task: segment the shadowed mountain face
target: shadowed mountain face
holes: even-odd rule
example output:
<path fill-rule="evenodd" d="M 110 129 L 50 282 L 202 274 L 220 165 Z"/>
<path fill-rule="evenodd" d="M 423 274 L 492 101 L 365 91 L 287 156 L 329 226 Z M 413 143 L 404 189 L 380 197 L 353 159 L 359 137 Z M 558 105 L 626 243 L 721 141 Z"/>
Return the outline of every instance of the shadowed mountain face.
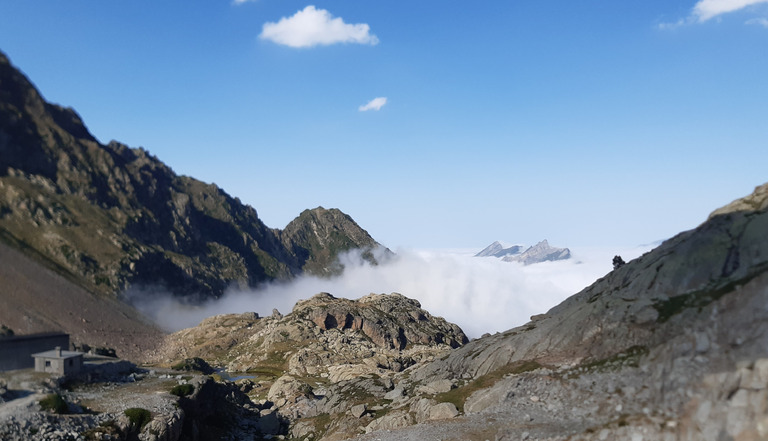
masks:
<path fill-rule="evenodd" d="M 162 331 L 144 319 L 130 306 L 113 298 L 94 295 L 56 272 L 41 265 L 19 251 L 0 243 L 0 336 L 9 329 L 19 335 L 55 331 L 70 333 L 70 342 L 80 345 L 86 344 L 92 347 L 106 347 L 115 349 L 118 356 L 134 360 L 140 359 L 153 350 L 163 337 Z"/>
<path fill-rule="evenodd" d="M 229 286 L 252 287 L 269 280 L 288 278 L 303 272 L 325 275 L 340 270 L 334 263 L 339 253 L 359 248 L 369 251 L 379 245 L 348 216 L 337 210 L 320 208 L 305 211 L 283 231 L 267 228 L 259 218 L 256 211 L 214 185 L 176 174 L 167 166 L 143 149 L 133 149 L 114 141 L 104 146 L 93 137 L 74 110 L 47 103 L 25 76 L 11 65 L 7 58 L 0 52 L 0 237 L 4 242 L 53 267 L 90 291 L 108 294 L 118 293 L 132 285 L 161 286 L 178 295 L 201 298 L 221 295 Z"/>

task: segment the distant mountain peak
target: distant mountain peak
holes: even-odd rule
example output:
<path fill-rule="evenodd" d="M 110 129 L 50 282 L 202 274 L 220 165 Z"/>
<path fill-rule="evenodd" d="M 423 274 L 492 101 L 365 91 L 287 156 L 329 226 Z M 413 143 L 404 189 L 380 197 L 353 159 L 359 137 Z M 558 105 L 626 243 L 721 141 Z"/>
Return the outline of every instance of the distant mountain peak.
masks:
<path fill-rule="evenodd" d="M 535 245 L 530 247 L 522 253 L 518 255 L 508 256 L 503 258 L 503 261 L 508 262 L 521 262 L 526 265 L 550 261 L 565 260 L 570 258 L 571 254 L 569 248 L 558 248 L 550 246 L 547 240 L 545 239 Z"/>
<path fill-rule="evenodd" d="M 549 245 L 548 241 L 545 239 L 528 248 L 523 251 L 524 246 L 518 245 L 505 247 L 497 240 L 475 255 L 475 257 L 494 257 L 501 258 L 506 262 L 521 262 L 526 265 L 548 261 L 563 260 L 567 259 L 571 257 L 569 248 L 556 248 Z"/>
<path fill-rule="evenodd" d="M 499 241 L 496 241 L 475 255 L 475 257 L 502 257 L 510 255 L 519 254 L 522 250 L 524 246 L 516 245 L 508 247 L 504 247 Z"/>

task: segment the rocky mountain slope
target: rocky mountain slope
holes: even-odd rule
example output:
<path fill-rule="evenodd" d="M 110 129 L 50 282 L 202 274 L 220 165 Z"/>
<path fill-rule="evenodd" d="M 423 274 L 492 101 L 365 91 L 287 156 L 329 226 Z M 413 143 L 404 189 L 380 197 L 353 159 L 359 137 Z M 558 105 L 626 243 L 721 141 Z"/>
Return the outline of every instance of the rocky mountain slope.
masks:
<path fill-rule="evenodd" d="M 768 231 L 768 183 L 751 195 L 715 212 L 702 226 L 665 241 L 657 248 L 615 270 L 546 313 L 533 317 L 528 324 L 448 350 L 448 346 L 404 346 L 393 335 L 409 336 L 402 325 L 403 332 L 366 332 L 365 323 L 387 323 L 385 316 L 400 318 L 400 323 L 420 323 L 415 305 L 400 296 L 374 296 L 353 302 L 323 294 L 298 304 L 291 315 L 258 319 L 253 316 L 219 316 L 175 335 L 160 355 L 167 361 L 198 355 L 232 369 L 252 371 L 256 378 L 241 381 L 262 415 L 281 420 L 274 433 L 293 439 L 321 439 L 400 440 L 533 439 L 564 440 L 760 440 L 768 438 Z M 377 305 L 378 313 L 393 310 L 389 303 L 401 304 L 399 312 L 377 318 L 365 316 L 360 309 L 370 301 Z"/>
<path fill-rule="evenodd" d="M 328 274 L 339 270 L 334 263 L 339 253 L 358 248 L 368 251 L 363 257 L 374 259 L 370 251 L 379 245 L 348 216 L 337 210 L 320 208 L 305 211 L 281 231 L 266 227 L 253 209 L 214 185 L 179 175 L 145 150 L 131 148 L 114 141 L 104 146 L 91 135 L 74 110 L 46 102 L 29 80 L 0 52 L 0 240 L 46 263 L 91 292 L 117 294 L 130 286 L 160 286 L 179 295 L 194 297 L 220 296 L 228 286 L 253 287 L 264 281 L 287 278 L 305 271 L 316 274 Z"/>
<path fill-rule="evenodd" d="M 43 267 L 39 263 L 17 250 L 0 243 L 0 329 L 10 328 L 17 335 L 56 331 L 70 333 L 70 341 L 79 346 L 86 344 L 93 348 L 102 347 L 115 349 L 118 356 L 130 359 L 141 359 L 146 352 L 154 349 L 162 340 L 165 334 L 128 305 L 113 298 L 95 295 L 50 268 Z"/>
<path fill-rule="evenodd" d="M 751 195 L 716 211 L 701 227 L 677 235 L 654 250 L 612 272 L 589 287 L 521 327 L 472 342 L 427 365 L 413 369 L 408 379 L 416 384 L 445 380 L 465 379 L 466 383 L 441 398 L 455 403 L 464 415 L 448 423 L 419 425 L 360 439 L 394 440 L 435 438 L 448 439 L 653 440 L 762 440 L 768 437 L 768 185 L 764 184 Z M 405 425 L 391 420 L 388 428 Z"/>
<path fill-rule="evenodd" d="M 524 439 L 571 440 L 725 440 L 754 441 L 768 439 L 768 189 L 768 183 L 753 194 L 715 212 L 702 226 L 663 242 L 658 248 L 619 267 L 587 288 L 521 327 L 469 342 L 456 327 L 421 310 L 417 302 L 400 295 L 372 295 L 353 301 L 322 294 L 297 304 L 291 314 L 259 318 L 254 313 L 212 317 L 197 327 L 174 334 L 154 355 L 155 363 L 176 364 L 177 369 L 210 370 L 209 364 L 226 369 L 207 375 L 132 375 L 136 384 L 95 402 L 108 416 L 137 402 L 152 406 L 151 425 L 141 431 L 142 439 L 191 439 L 202 430 L 213 439 L 309 439 L 411 440 Z M 20 437 L 39 414 L 33 403 L 13 397 L 13 378 L 6 381 L 3 410 L 24 407 L 30 415 L 0 411 L 0 432 Z M 85 415 L 61 419 L 47 415 L 48 426 L 96 430 L 97 418 Z M 189 395 L 173 403 L 157 387 L 175 388 L 190 384 Z M 70 400 L 92 400 L 88 387 L 63 394 Z M 231 416 L 224 425 L 215 423 L 218 408 Z M 135 430 L 119 417 L 114 426 Z M 163 378 L 175 381 L 155 387 Z"/>
<path fill-rule="evenodd" d="M 475 257 L 494 257 L 501 258 L 506 262 L 520 262 L 527 265 L 549 261 L 565 260 L 570 258 L 571 254 L 569 248 L 557 248 L 550 246 L 546 239 L 533 246 L 528 247 L 524 251 L 522 246 L 518 245 L 505 248 L 502 244 L 497 241 L 493 243 L 475 255 Z"/>

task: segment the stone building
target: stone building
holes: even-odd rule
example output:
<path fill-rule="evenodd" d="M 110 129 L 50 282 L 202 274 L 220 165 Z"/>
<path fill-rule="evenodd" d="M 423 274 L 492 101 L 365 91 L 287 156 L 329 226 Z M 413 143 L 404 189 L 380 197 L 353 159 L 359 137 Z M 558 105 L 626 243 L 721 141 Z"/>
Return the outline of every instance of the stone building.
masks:
<path fill-rule="evenodd" d="M 46 333 L 44 334 L 16 335 L 17 336 L 0 338 L 0 371 L 30 368 L 34 367 L 34 362 L 32 354 L 53 349 L 55 347 L 69 348 L 69 335 L 62 333 Z"/>
<path fill-rule="evenodd" d="M 55 374 L 60 375 L 76 375 L 82 370 L 83 364 L 83 353 L 63 350 L 57 346 L 55 349 L 39 353 L 32 354 L 35 366 L 35 371 Z"/>

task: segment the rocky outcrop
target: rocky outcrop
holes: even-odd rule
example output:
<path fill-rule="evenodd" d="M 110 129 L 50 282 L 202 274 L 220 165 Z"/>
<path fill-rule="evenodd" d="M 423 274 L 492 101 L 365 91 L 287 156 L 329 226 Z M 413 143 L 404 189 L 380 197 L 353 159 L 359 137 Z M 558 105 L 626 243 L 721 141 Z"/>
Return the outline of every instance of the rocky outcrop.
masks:
<path fill-rule="evenodd" d="M 452 349 L 469 341 L 459 327 L 423 310 L 418 302 L 398 294 L 371 294 L 356 300 L 341 299 L 324 292 L 297 303 L 290 314 L 259 318 L 255 313 L 216 316 L 205 320 L 197 327 L 180 331 L 170 336 L 156 361 L 171 364 L 176 360 L 198 356 L 229 372 L 260 372 L 246 387 L 253 401 L 276 421 L 274 434 L 288 433 L 299 438 L 311 433 L 316 437 L 329 436 L 337 437 L 354 435 L 371 423 L 374 415 L 384 415 L 418 396 L 433 395 L 449 391 L 455 385 L 449 380 L 426 384 L 417 393 L 410 384 L 396 379 L 416 366 L 446 355 Z M 420 413 L 424 419 L 449 418 L 451 413 L 447 405 Z"/>
<path fill-rule="evenodd" d="M 359 330 L 376 345 L 383 348 L 401 350 L 413 345 L 446 344 L 454 348 L 468 342 L 467 338 L 459 327 L 440 318 L 433 317 L 426 311 L 422 309 L 419 302 L 396 293 L 388 295 L 380 294 L 371 294 L 356 301 L 336 298 L 327 293 L 321 293 L 308 300 L 298 302 L 293 310 L 293 314 L 311 321 L 323 331 L 331 329 L 346 330 Z"/>
<path fill-rule="evenodd" d="M 12 66 L 6 56 L 0 53 L 0 240 L 47 264 L 92 292 L 116 294 L 130 287 L 159 286 L 179 295 L 195 298 L 218 297 L 230 286 L 253 287 L 265 281 L 291 277 L 302 272 L 324 275 L 338 272 L 337 256 L 349 250 L 361 248 L 370 261 L 378 244 L 348 216 L 337 210 L 319 208 L 305 211 L 283 231 L 268 228 L 259 218 L 256 211 L 216 186 L 174 173 L 172 169 L 144 149 L 134 149 L 114 141 L 104 146 L 93 137 L 74 110 L 47 103 L 24 75 Z"/>
<path fill-rule="evenodd" d="M 463 413 L 450 428 L 452 438 L 494 437 L 498 440 L 528 439 L 577 440 L 634 440 L 643 439 L 676 440 L 765 439 L 768 416 L 768 379 L 764 371 L 768 357 L 768 308 L 768 210 L 766 186 L 761 186 L 751 195 L 716 212 L 700 227 L 673 237 L 654 250 L 618 268 L 561 304 L 518 328 L 471 342 L 443 358 L 412 370 L 408 378 L 418 386 L 442 378 L 459 382 L 442 400 L 454 403 Z M 375 439 L 386 440 L 441 437 L 443 427 L 420 425 L 389 433 L 376 432 Z"/>
<path fill-rule="evenodd" d="M 571 258 L 570 250 L 567 248 L 556 248 L 549 245 L 547 240 L 543 240 L 535 245 L 530 247 L 520 254 L 504 256 L 502 260 L 506 262 L 520 262 L 526 265 L 550 261 L 565 260 Z"/>
<path fill-rule="evenodd" d="M 765 211 L 768 207 L 768 183 L 767 183 L 760 186 L 756 187 L 753 193 L 743 198 L 738 199 L 729 204 L 714 211 L 710 214 L 709 219 L 713 219 L 715 217 L 732 213 L 743 212 L 750 212 Z"/>

